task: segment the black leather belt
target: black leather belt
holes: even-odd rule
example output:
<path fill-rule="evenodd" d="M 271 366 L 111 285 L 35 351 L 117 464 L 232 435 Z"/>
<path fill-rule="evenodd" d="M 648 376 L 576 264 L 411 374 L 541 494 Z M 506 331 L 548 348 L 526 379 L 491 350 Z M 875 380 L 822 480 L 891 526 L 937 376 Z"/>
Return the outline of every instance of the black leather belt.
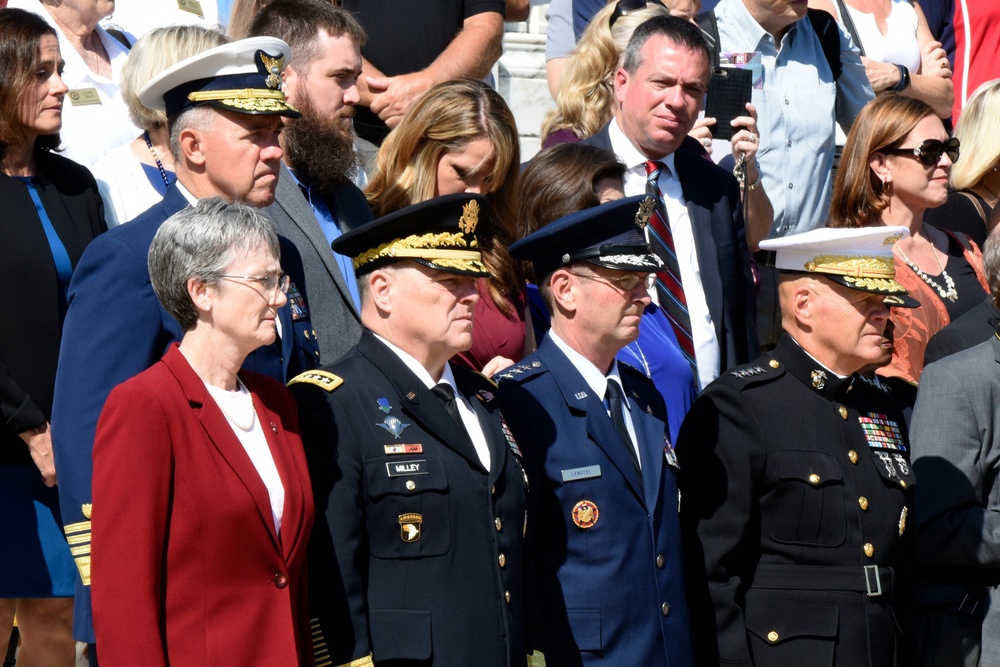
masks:
<path fill-rule="evenodd" d="M 893 576 L 893 568 L 874 565 L 849 567 L 837 566 L 777 565 L 759 564 L 751 584 L 751 588 L 787 590 L 815 590 L 861 592 L 873 597 L 891 593 Z"/>

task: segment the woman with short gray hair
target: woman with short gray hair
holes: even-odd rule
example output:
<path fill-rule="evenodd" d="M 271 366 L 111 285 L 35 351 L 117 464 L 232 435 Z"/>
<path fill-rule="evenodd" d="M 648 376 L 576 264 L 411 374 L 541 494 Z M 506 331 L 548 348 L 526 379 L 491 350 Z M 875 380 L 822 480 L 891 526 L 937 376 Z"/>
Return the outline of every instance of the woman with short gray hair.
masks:
<path fill-rule="evenodd" d="M 159 363 L 113 390 L 102 412 L 94 442 L 92 586 L 94 624 L 102 662 L 128 664 L 141 654 L 148 665 L 312 664 L 305 590 L 305 550 L 315 511 L 293 400 L 280 382 L 240 368 L 249 353 L 275 340 L 277 310 L 285 304 L 289 280 L 280 270 L 278 240 L 271 222 L 254 207 L 209 198 L 172 216 L 159 229 L 149 249 L 149 275 L 160 304 L 180 323 L 185 333 L 180 343 L 172 345 Z M 134 582 L 123 589 L 117 582 Z"/>

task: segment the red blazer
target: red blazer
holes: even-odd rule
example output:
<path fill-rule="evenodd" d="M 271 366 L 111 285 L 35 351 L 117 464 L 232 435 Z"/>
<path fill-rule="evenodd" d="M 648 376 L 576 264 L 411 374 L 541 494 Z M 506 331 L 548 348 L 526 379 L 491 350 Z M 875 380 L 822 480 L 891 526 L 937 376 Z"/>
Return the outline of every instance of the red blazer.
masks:
<path fill-rule="evenodd" d="M 104 667 L 133 666 L 312 665 L 312 657 L 306 589 L 306 548 L 315 513 L 294 401 L 282 385 L 262 375 L 240 371 L 251 394 L 286 493 L 280 537 L 276 535 L 266 488 L 230 425 L 176 346 L 171 347 L 160 362 L 112 390 L 98 423 L 93 452 L 92 567 L 91 587 L 96 637 Z"/>

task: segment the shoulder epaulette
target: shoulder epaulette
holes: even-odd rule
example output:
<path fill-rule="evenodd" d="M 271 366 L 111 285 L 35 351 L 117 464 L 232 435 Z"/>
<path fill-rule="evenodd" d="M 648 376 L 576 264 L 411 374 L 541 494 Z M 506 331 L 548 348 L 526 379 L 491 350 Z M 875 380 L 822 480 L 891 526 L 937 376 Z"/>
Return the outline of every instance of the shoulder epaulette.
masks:
<path fill-rule="evenodd" d="M 343 384 L 344 380 L 340 377 L 332 373 L 321 370 L 313 370 L 299 374 L 288 382 L 287 386 L 299 383 L 305 383 L 317 386 L 328 392 L 332 392 Z"/>
<path fill-rule="evenodd" d="M 498 387 L 497 382 L 490 377 L 486 376 L 482 373 L 477 371 L 472 371 L 474 375 L 496 388 Z"/>
<path fill-rule="evenodd" d="M 523 362 L 509 367 L 495 374 L 493 378 L 497 384 L 504 382 L 517 379 L 524 374 L 532 372 L 542 368 L 542 363 L 536 359 L 530 362 Z"/>
<path fill-rule="evenodd" d="M 745 387 L 760 381 L 766 382 L 781 376 L 784 372 L 783 364 L 774 358 L 771 358 L 731 368 L 726 371 L 721 377 L 727 376 L 741 382 L 734 383 Z"/>

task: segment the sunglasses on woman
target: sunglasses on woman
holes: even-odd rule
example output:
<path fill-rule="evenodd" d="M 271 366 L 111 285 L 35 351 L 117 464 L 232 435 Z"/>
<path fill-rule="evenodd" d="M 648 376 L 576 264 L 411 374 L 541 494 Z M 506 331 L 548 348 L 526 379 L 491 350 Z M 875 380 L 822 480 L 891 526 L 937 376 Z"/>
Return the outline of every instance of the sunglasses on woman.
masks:
<path fill-rule="evenodd" d="M 925 140 L 919 147 L 909 148 L 883 148 L 878 151 L 887 155 L 908 156 L 915 156 L 924 166 L 933 166 L 937 164 L 943 154 L 947 154 L 953 164 L 960 158 L 960 142 L 958 138 L 953 137 L 944 141 L 933 139 Z"/>
<path fill-rule="evenodd" d="M 642 9 L 650 4 L 658 5 L 669 10 L 663 3 L 658 0 L 619 0 L 615 6 L 609 20 L 609 30 L 621 16 L 625 16 L 632 12 Z"/>

